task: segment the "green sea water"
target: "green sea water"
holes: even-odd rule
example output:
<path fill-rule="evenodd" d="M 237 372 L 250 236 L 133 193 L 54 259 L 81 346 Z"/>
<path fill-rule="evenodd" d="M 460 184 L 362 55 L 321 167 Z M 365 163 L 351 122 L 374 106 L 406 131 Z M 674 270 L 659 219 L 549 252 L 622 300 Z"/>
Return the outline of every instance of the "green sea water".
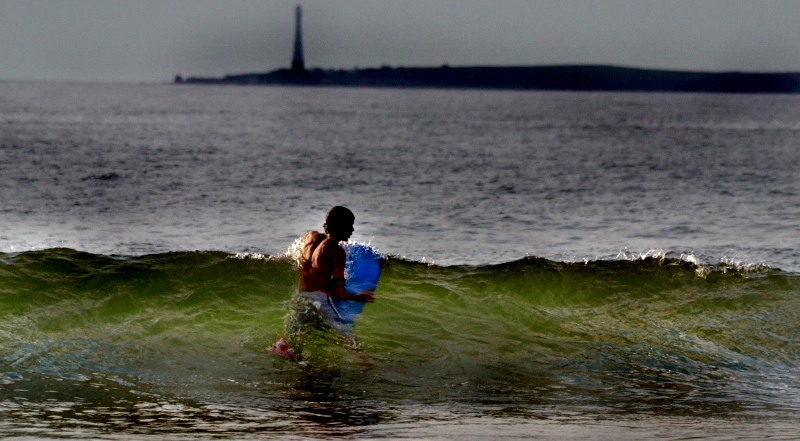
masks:
<path fill-rule="evenodd" d="M 716 418 L 789 418 L 800 409 L 800 333 L 800 276 L 764 267 L 700 266 L 682 260 L 661 258 L 563 263 L 532 257 L 499 265 L 446 267 L 388 257 L 372 304 L 355 320 L 359 348 L 353 349 L 332 335 L 321 334 L 297 361 L 289 361 L 267 353 L 271 342 L 283 332 L 290 299 L 297 288 L 297 269 L 289 256 L 232 255 L 220 252 L 181 252 L 135 257 L 94 255 L 64 248 L 0 255 L 0 433 L 21 435 L 38 427 L 46 433 L 137 433 L 206 433 L 245 434 L 253 431 L 302 436 L 311 424 L 331 431 L 426 421 L 432 424 L 450 415 L 512 418 L 575 418 L 646 415 L 662 418 L 693 417 Z"/>

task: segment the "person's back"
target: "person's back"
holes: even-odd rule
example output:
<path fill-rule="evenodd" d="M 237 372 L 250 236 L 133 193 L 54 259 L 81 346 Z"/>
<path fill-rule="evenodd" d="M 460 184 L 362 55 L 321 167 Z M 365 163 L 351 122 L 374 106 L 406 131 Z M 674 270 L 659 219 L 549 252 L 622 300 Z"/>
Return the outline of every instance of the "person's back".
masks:
<path fill-rule="evenodd" d="M 303 291 L 322 291 L 330 296 L 328 282 L 333 276 L 333 263 L 327 254 L 328 246 L 323 246 L 323 241 L 326 245 L 330 242 L 327 238 L 327 236 L 316 231 L 309 231 L 302 239 L 300 266 L 300 289 Z"/>

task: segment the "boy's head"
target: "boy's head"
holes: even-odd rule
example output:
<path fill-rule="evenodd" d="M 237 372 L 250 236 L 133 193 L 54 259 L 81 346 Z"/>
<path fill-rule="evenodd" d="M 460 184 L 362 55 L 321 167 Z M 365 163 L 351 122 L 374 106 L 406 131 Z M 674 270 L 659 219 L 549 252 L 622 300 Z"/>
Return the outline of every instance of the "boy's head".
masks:
<path fill-rule="evenodd" d="M 348 209 L 342 206 L 335 206 L 329 210 L 326 216 L 326 220 L 324 225 L 325 233 L 340 240 L 347 240 L 353 232 L 353 226 L 355 218 L 354 214 Z"/>

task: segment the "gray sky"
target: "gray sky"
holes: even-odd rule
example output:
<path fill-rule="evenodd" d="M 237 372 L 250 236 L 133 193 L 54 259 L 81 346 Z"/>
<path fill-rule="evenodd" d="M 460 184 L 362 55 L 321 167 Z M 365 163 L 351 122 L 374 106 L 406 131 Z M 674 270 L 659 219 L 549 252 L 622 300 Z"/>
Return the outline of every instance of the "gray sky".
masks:
<path fill-rule="evenodd" d="M 601 64 L 692 70 L 800 71 L 800 0 L 303 0 L 306 66 L 340 68 L 380 66 L 489 65 Z M 0 0 L 0 79 L 103 81 L 169 81 L 174 74 L 219 76 L 230 73 L 261 72 L 289 66 L 292 54 L 293 10 L 298 1 L 272 0 Z"/>

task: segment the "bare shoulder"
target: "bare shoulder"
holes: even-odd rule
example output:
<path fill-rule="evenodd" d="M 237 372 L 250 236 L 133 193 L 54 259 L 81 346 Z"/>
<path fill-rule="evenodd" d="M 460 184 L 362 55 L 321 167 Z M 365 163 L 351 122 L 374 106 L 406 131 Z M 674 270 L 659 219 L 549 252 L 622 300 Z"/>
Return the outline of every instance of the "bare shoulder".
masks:
<path fill-rule="evenodd" d="M 303 261 L 307 261 L 310 260 L 315 251 L 324 240 L 326 236 L 316 231 L 310 231 L 302 236 L 300 248 Z"/>
<path fill-rule="evenodd" d="M 301 239 L 301 243 L 305 246 L 311 244 L 318 243 L 325 239 L 325 235 L 317 231 L 309 231 L 303 235 Z"/>
<path fill-rule="evenodd" d="M 307 250 L 314 250 L 326 239 L 325 235 L 316 231 L 308 231 L 301 239 L 301 247 L 304 251 Z"/>

